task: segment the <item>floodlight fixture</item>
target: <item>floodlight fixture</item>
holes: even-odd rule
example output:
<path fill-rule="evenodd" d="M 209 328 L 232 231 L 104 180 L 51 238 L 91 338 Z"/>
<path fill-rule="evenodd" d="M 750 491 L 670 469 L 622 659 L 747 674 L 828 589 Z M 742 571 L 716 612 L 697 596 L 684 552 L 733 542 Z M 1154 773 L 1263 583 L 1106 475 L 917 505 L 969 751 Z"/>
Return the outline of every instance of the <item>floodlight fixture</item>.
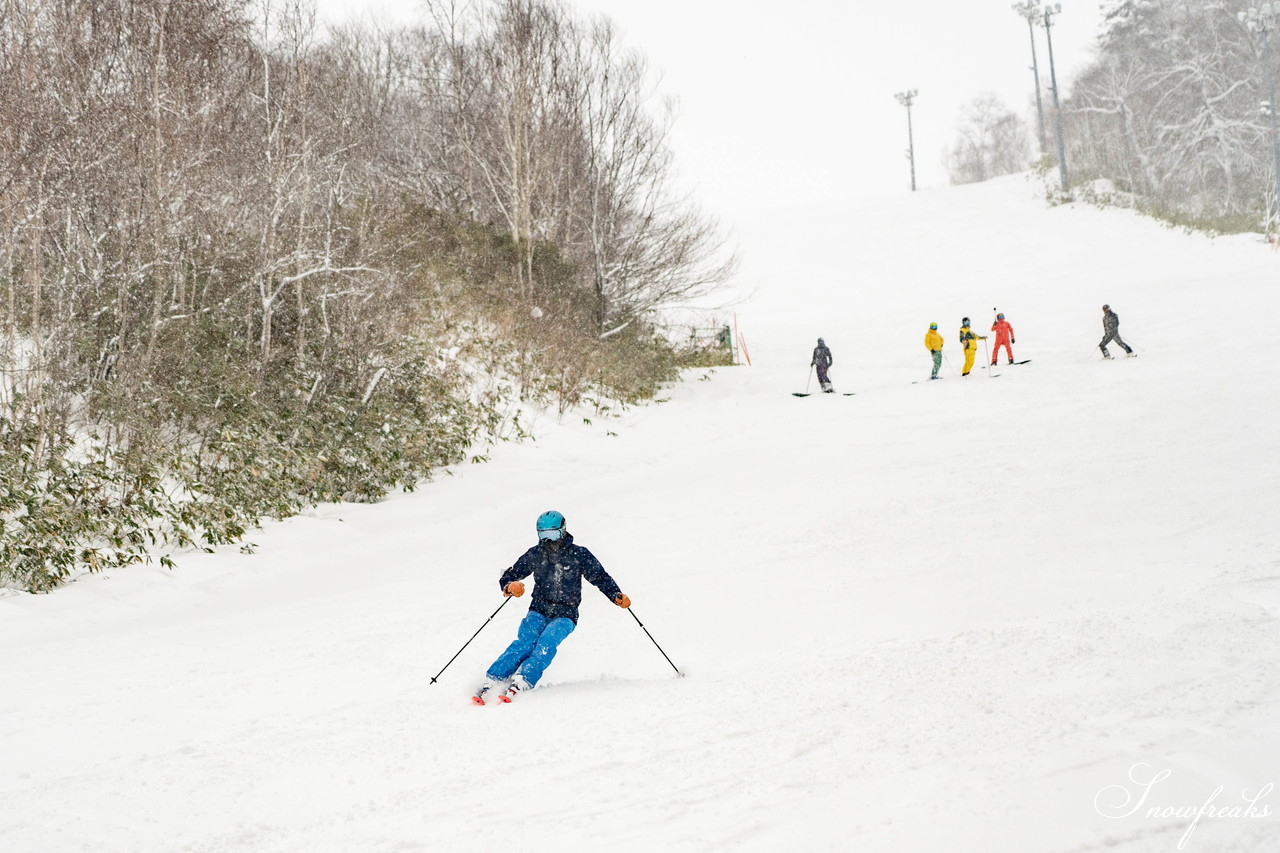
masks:
<path fill-rule="evenodd" d="M 1251 32 L 1264 32 L 1275 27 L 1277 20 L 1280 16 L 1280 3 L 1265 3 L 1260 7 L 1251 7 L 1247 10 L 1239 12 L 1237 17 L 1240 22 L 1248 27 Z"/>
<path fill-rule="evenodd" d="M 1027 20 L 1031 46 L 1032 67 L 1037 110 L 1039 151 L 1042 158 L 1045 154 L 1047 148 L 1046 141 L 1042 99 L 1035 40 L 1035 25 L 1042 13 L 1041 3 L 1037 0 L 1025 0 L 1025 2 L 1012 4 L 1012 9 Z"/>
<path fill-rule="evenodd" d="M 1069 185 L 1067 167 L 1065 157 L 1065 147 L 1061 119 L 1061 110 L 1052 45 L 1052 37 L 1051 33 L 1054 16 L 1061 13 L 1061 2 L 1044 6 L 1041 22 L 1046 32 L 1051 79 L 1051 89 L 1053 96 L 1053 111 L 1061 187 L 1063 194 L 1068 191 Z"/>
<path fill-rule="evenodd" d="M 907 153 L 910 164 L 911 191 L 916 191 L 916 181 L 914 163 L 914 149 L 911 113 L 911 108 L 918 93 L 918 89 L 909 89 L 895 94 L 895 99 L 907 109 L 909 147 Z"/>

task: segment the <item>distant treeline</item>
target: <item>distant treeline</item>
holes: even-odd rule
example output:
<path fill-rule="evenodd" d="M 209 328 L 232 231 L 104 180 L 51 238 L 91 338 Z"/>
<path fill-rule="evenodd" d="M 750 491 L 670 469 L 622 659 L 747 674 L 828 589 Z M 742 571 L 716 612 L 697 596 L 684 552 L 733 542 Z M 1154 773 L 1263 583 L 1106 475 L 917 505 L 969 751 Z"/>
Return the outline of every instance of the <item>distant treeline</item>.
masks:
<path fill-rule="evenodd" d="M 1077 180 L 1106 177 L 1169 219 L 1216 230 L 1233 231 L 1273 229 L 1275 170 L 1269 120 L 1261 105 L 1268 100 L 1268 80 L 1275 80 L 1280 43 L 1271 44 L 1272 64 L 1264 66 L 1261 38 L 1237 19 L 1252 4 L 1249 0 L 1114 0 L 1104 6 L 1105 25 L 1099 40 L 1099 56 L 1071 85 L 1071 96 L 1064 106 L 1067 159 Z"/>
<path fill-rule="evenodd" d="M 1058 77 L 1063 90 L 1062 119 L 1067 165 L 1072 186 L 1080 190 L 1100 178 L 1110 181 L 1123 196 L 1111 197 L 1174 223 L 1217 232 L 1275 231 L 1275 164 L 1267 106 L 1270 84 L 1280 72 L 1280 39 L 1271 45 L 1271 64 L 1266 66 L 1261 33 L 1252 32 L 1237 16 L 1250 8 L 1251 0 L 1111 0 L 1103 6 L 1104 22 L 1095 59 L 1071 81 Z M 1033 149 L 1035 110 L 1029 122 L 989 92 L 967 103 L 958 118 L 957 135 L 945 158 L 952 183 L 970 183 L 1023 170 Z M 1051 170 L 1057 159 L 1048 79 L 1043 80 L 1046 145 L 1038 166 Z M 1036 37 L 1043 46 L 1043 29 L 1036 27 Z M 1090 189 L 1079 197 L 1098 198 Z"/>
<path fill-rule="evenodd" d="M 656 98 L 643 57 L 621 47 L 608 21 L 578 19 L 556 0 L 426 3 L 421 27 L 321 29 L 305 4 L 235 0 L 0 0 L 0 540 L 0 582 L 45 590 L 76 570 L 137 562 L 157 543 L 211 545 L 237 541 L 254 522 L 321 500 L 373 500 L 395 487 L 411 488 L 439 465 L 458 461 L 486 434 L 521 432 L 511 404 L 525 398 L 569 407 L 586 399 L 642 400 L 673 375 L 681 356 L 654 328 L 655 311 L 715 290 L 731 271 L 714 223 L 673 192 L 669 105 Z"/>

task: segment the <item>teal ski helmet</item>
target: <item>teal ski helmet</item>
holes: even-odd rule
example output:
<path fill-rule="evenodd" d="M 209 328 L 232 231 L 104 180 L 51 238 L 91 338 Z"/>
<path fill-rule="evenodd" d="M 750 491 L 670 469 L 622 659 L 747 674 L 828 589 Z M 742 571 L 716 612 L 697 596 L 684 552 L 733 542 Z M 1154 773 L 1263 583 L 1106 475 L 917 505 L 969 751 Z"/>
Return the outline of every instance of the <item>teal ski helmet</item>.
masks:
<path fill-rule="evenodd" d="M 565 528 L 565 518 L 560 512 L 552 510 L 542 513 L 538 518 L 536 524 L 538 539 L 558 540 L 563 536 Z"/>

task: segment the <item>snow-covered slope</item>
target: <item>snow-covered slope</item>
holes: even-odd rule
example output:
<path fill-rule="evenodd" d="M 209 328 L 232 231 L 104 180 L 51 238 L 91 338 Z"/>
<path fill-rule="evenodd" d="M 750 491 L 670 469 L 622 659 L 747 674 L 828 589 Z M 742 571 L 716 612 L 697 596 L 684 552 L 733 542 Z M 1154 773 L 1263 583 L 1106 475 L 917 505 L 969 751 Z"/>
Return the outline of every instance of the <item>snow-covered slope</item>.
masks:
<path fill-rule="evenodd" d="M 257 554 L 184 555 L 176 572 L 145 568 L 83 579 L 52 595 L 0 597 L 0 849 L 17 851 L 808 850 L 909 851 L 1268 851 L 1280 849 L 1280 733 L 1280 497 L 1274 437 L 1280 397 L 1271 362 L 1280 257 L 1255 239 L 1188 236 L 1120 211 L 1044 206 L 1023 178 L 740 225 L 758 298 L 738 311 L 755 366 L 695 372 L 663 402 L 611 419 L 540 424 L 540 438 L 377 506 L 328 506 L 261 532 Z M 557 507 L 633 599 L 634 611 L 687 677 L 679 679 L 633 619 L 588 588 L 580 622 L 537 691 L 509 706 L 471 707 L 466 696 L 513 634 L 528 599 L 505 606 L 434 686 L 428 681 L 501 603 L 495 579 L 530 543 L 537 513 Z M 960 317 L 988 328 L 994 306 L 1009 315 L 1026 365 L 928 383 L 924 330 L 936 320 L 955 368 Z M 798 397 L 817 335 L 834 349 L 837 396 Z M 1103 302 L 1112 304 L 1139 358 L 1102 362 L 1097 352 Z M 1192 818 L 1204 804 L 1236 813 Z"/>

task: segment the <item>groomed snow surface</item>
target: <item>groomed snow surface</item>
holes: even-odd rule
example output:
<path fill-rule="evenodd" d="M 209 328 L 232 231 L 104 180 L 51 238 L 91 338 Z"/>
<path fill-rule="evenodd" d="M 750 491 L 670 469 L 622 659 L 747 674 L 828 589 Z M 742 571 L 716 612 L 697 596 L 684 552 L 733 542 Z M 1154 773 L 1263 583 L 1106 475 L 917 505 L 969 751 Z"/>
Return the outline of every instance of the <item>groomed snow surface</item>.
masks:
<path fill-rule="evenodd" d="M 1227 852 L 1280 850 L 1280 543 L 1275 345 L 1280 257 L 1258 239 L 1191 236 L 1122 211 L 1047 206 L 1023 176 L 978 186 L 909 194 L 820 213 L 776 211 L 738 230 L 758 292 L 737 314 L 755 366 L 691 372 L 664 402 L 610 417 L 542 419 L 535 443 L 499 446 L 492 459 L 375 506 L 328 505 L 255 534 L 257 554 L 182 555 L 174 572 L 144 567 L 83 578 L 48 596 L 0 596 L 0 849 L 7 851 L 665 851 Z M 507 605 L 433 686 L 432 677 L 502 602 L 495 580 L 532 541 L 536 515 L 556 507 L 632 598 L 635 612 L 687 677 L 679 678 L 630 615 L 587 587 L 580 622 L 537 690 L 506 706 L 467 703 L 485 668 L 513 637 L 528 598 Z M 1014 324 L 1020 365 L 958 377 L 960 317 L 986 331 L 996 307 Z M 796 398 L 818 335 L 834 350 L 836 394 Z M 1099 359 L 1102 303 L 1111 303 L 1138 359 Z M 946 338 L 945 380 L 930 383 L 923 334 L 934 320 Z"/>

